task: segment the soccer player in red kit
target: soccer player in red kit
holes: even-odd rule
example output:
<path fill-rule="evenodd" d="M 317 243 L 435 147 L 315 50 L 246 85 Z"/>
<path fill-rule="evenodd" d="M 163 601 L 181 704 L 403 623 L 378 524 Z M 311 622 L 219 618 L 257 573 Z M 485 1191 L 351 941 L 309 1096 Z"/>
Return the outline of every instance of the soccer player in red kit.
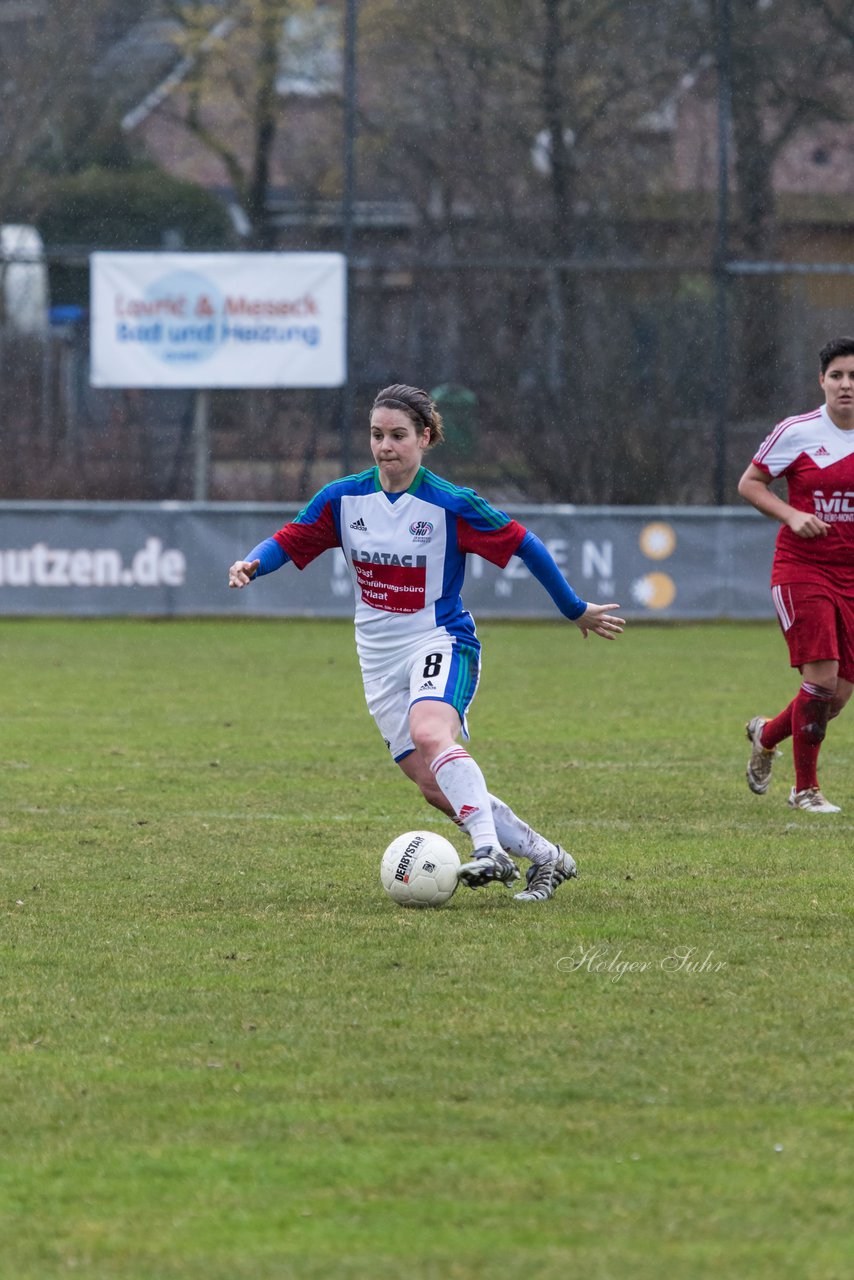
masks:
<path fill-rule="evenodd" d="M 796 781 L 787 800 L 791 807 L 814 813 L 839 813 L 839 807 L 828 802 L 818 786 L 817 764 L 828 721 L 839 715 L 854 689 L 854 337 L 839 337 L 829 342 L 819 354 L 820 380 L 826 403 L 815 411 L 782 420 L 764 441 L 738 483 L 739 493 L 762 513 L 782 523 L 777 538 L 771 578 L 773 602 L 789 648 L 791 665 L 801 671 L 802 684 L 794 700 L 772 720 L 756 715 L 745 726 L 752 750 L 747 767 L 747 783 L 753 792 L 763 794 L 769 786 L 772 764 L 779 742 L 792 737 Z M 787 479 L 788 501 L 773 493 L 770 486 L 779 476 Z"/>

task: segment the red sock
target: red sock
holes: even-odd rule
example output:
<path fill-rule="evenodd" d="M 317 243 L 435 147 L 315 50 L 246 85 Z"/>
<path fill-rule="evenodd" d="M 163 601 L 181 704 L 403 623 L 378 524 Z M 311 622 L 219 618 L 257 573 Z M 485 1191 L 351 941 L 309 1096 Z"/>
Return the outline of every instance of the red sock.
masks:
<path fill-rule="evenodd" d="M 818 787 L 817 772 L 817 763 L 828 720 L 833 691 L 822 686 L 804 682 L 792 704 L 792 727 L 793 751 L 797 791 Z"/>
<path fill-rule="evenodd" d="M 796 698 L 791 703 L 773 719 L 766 722 L 760 735 L 761 745 L 767 749 L 772 749 L 778 746 L 780 742 L 792 735 L 792 716 Z"/>

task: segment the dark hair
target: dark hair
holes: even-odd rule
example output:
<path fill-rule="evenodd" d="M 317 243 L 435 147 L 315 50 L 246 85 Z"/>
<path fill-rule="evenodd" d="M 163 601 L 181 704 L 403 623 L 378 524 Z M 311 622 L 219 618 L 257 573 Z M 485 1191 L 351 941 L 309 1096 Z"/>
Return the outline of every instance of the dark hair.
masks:
<path fill-rule="evenodd" d="M 371 412 L 380 407 L 386 407 L 400 410 L 407 415 L 419 434 L 426 428 L 430 431 L 429 442 L 430 446 L 441 443 L 444 438 L 442 418 L 429 394 L 423 390 L 403 384 L 393 384 L 377 393 Z"/>
<path fill-rule="evenodd" d="M 820 369 L 821 374 L 826 373 L 828 366 L 836 359 L 843 356 L 854 356 L 854 337 L 843 337 L 834 338 L 823 347 L 819 353 Z"/>

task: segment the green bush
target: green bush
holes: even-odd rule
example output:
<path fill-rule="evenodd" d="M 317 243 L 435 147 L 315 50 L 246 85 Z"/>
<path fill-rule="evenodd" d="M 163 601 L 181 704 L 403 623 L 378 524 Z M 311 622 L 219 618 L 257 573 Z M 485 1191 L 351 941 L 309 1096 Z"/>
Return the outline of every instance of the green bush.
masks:
<path fill-rule="evenodd" d="M 185 248 L 228 248 L 235 242 L 232 224 L 224 204 L 204 188 L 175 178 L 155 168 L 120 170 L 91 168 L 74 175 L 56 179 L 48 183 L 37 224 L 47 247 L 73 244 L 105 249 L 155 249 L 163 247 L 165 232 L 178 232 Z"/>

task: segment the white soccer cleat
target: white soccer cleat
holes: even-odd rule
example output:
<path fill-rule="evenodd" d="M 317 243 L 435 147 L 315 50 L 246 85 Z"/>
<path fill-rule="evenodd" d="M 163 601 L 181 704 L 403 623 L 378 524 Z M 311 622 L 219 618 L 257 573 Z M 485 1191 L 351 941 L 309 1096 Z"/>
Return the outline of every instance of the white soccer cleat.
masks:
<path fill-rule="evenodd" d="M 827 801 L 818 787 L 807 788 L 797 792 L 793 786 L 787 801 L 790 807 L 813 813 L 836 813 L 841 812 L 840 807 L 834 805 Z"/>
<path fill-rule="evenodd" d="M 558 845 L 558 853 L 556 858 L 544 864 L 531 864 L 526 873 L 526 889 L 514 895 L 515 899 L 521 901 L 544 901 L 550 899 L 559 885 L 568 879 L 577 878 L 577 866 L 572 856 Z"/>
<path fill-rule="evenodd" d="M 762 716 L 755 716 L 745 725 L 747 738 L 753 744 L 746 771 L 748 785 L 755 794 L 764 794 L 767 790 L 770 782 L 773 759 L 780 754 L 775 748 L 767 749 L 761 745 L 761 732 L 767 721 Z"/>

